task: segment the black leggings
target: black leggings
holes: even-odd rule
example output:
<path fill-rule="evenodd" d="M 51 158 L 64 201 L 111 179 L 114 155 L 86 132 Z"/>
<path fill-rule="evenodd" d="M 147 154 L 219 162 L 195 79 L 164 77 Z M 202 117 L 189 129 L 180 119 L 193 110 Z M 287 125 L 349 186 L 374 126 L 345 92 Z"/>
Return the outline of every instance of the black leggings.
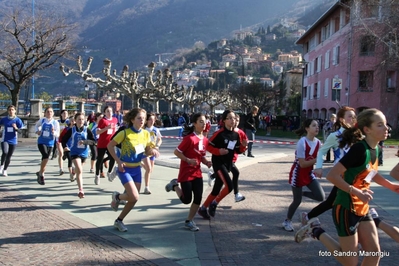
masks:
<path fill-rule="evenodd" d="M 215 173 L 218 173 L 220 170 L 223 177 L 225 180 L 227 186 L 228 186 L 229 191 L 230 193 L 233 189 L 233 184 L 231 178 L 227 169 L 225 165 L 222 165 L 214 168 Z M 216 174 L 216 177 L 214 186 L 212 190 L 211 195 L 216 196 L 218 195 L 220 191 L 224 184 L 223 180 L 221 178 L 218 174 Z"/>
<path fill-rule="evenodd" d="M 232 179 L 233 184 L 234 194 L 237 194 L 239 190 L 238 189 L 238 180 L 240 172 L 239 171 L 234 162 L 232 165 L 232 167 L 231 171 L 233 176 L 233 181 Z"/>
<path fill-rule="evenodd" d="M 182 196 L 181 194 L 180 200 L 185 204 L 190 204 L 192 201 L 193 195 L 194 197 L 193 203 L 199 205 L 200 205 L 202 199 L 203 187 L 203 182 L 202 178 L 195 178 L 194 180 L 180 183 L 182 191 Z"/>
<path fill-rule="evenodd" d="M 111 173 L 115 163 L 115 161 L 111 155 L 110 156 L 109 152 L 107 148 L 97 148 L 97 152 L 96 171 L 96 175 L 99 175 L 101 170 L 102 173 L 103 167 L 104 157 L 107 152 L 109 163 L 108 172 Z"/>
<path fill-rule="evenodd" d="M 48 146 L 44 144 L 38 144 L 38 148 L 40 153 L 41 153 L 42 157 L 42 160 L 48 159 L 49 157 L 53 147 Z"/>
<path fill-rule="evenodd" d="M 338 189 L 336 186 L 334 186 L 331 191 L 329 195 L 326 200 L 322 202 L 312 209 L 308 214 L 308 218 L 310 219 L 318 216 L 331 209 L 332 209 L 337 193 Z"/>
<path fill-rule="evenodd" d="M 91 160 L 94 161 L 96 160 L 97 156 L 97 150 L 95 146 L 93 145 L 89 145 L 91 154 Z"/>
<path fill-rule="evenodd" d="M 64 151 L 64 157 L 67 159 L 68 163 L 68 168 L 71 168 L 72 166 L 72 159 L 70 153 L 70 151 Z"/>
<path fill-rule="evenodd" d="M 14 150 L 15 152 L 16 145 L 7 143 L 8 142 L 1 142 L 2 155 L 1 156 L 1 165 L 4 165 L 4 170 L 7 170 L 11 160 L 11 155 L 12 157 Z"/>
<path fill-rule="evenodd" d="M 236 163 L 233 163 L 231 171 L 233 176 L 233 181 L 232 179 L 233 185 L 234 194 L 237 194 L 239 192 L 238 187 L 238 180 L 240 172 L 239 171 L 235 164 Z M 217 174 L 213 173 L 212 176 L 213 179 L 216 178 Z"/>

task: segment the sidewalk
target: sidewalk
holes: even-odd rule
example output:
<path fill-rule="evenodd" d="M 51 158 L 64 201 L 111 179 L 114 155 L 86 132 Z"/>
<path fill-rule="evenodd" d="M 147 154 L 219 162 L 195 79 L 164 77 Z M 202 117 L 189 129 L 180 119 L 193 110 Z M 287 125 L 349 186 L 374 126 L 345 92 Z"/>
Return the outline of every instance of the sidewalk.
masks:
<path fill-rule="evenodd" d="M 293 233 L 281 230 L 281 223 L 285 216 L 287 207 L 292 199 L 289 185 L 287 185 L 287 174 L 293 159 L 293 154 L 270 151 L 264 154 L 256 154 L 256 159 L 240 156 L 237 165 L 241 172 L 240 181 L 240 191 L 248 198 L 243 202 L 235 203 L 232 195 L 227 196 L 217 209 L 216 217 L 209 222 L 197 216 L 195 221 L 200 228 L 200 232 L 191 232 L 184 229 L 184 221 L 188 212 L 188 206 L 181 203 L 173 192 L 167 193 L 163 188 L 170 179 L 177 177 L 179 162 L 171 152 L 163 154 L 153 172 L 151 182 L 152 195 L 141 194 L 136 206 L 124 221 L 130 231 L 122 233 L 113 228 L 113 222 L 120 212 L 113 212 L 109 206 L 112 192 L 123 190 L 119 181 L 110 182 L 101 178 L 101 184 L 96 186 L 86 163 L 85 167 L 84 180 L 86 197 L 80 201 L 77 197 L 77 185 L 69 181 L 69 175 L 57 176 L 56 161 L 50 161 L 47 171 L 46 186 L 37 185 L 34 173 L 38 170 L 40 157 L 34 141 L 21 139 L 8 171 L 9 177 L 0 177 L 0 222 L 3 230 L 0 230 L 0 265 L 191 265 L 303 265 L 310 266 L 323 264 L 337 265 L 333 258 L 319 258 L 318 251 L 326 249 L 317 241 L 309 241 L 299 245 L 293 241 Z M 377 208 L 378 212 L 393 224 L 399 224 L 398 209 L 394 203 L 399 199 L 398 195 L 381 188 L 373 186 L 374 194 L 373 206 Z M 397 256 L 397 244 L 380 231 L 381 249 L 392 252 L 390 256 L 383 259 L 380 265 L 395 265 Z M 393 156 L 396 151 L 386 149 L 384 166 L 379 169 L 382 174 L 388 175 L 391 168 L 398 162 L 398 158 Z M 320 217 L 324 228 L 335 237 L 335 231 L 329 211 Z M 297 212 L 310 210 L 316 203 L 305 198 Z M 331 184 L 322 179 L 322 184 L 326 192 L 330 192 Z M 204 197 L 211 191 L 208 185 L 204 182 Z M 295 222 L 294 226 L 299 229 L 299 223 Z M 161 161 L 169 166 L 163 168 Z"/>

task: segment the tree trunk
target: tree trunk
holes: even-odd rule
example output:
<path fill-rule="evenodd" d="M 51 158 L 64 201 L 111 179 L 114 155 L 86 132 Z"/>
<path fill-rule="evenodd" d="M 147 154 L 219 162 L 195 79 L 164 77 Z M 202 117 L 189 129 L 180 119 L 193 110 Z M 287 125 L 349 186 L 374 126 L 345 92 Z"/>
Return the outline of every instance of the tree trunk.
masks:
<path fill-rule="evenodd" d="M 17 115 L 18 113 L 18 105 L 19 97 L 20 87 L 18 83 L 17 85 L 15 85 L 13 90 L 10 90 L 11 97 L 12 103 L 12 105 L 16 106 L 15 107 Z"/>

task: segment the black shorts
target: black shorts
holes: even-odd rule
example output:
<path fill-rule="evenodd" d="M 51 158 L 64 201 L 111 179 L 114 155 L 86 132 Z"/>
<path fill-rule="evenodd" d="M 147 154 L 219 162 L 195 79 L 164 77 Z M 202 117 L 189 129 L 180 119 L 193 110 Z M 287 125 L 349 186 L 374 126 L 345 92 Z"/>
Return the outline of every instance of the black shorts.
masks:
<path fill-rule="evenodd" d="M 358 216 L 353 213 L 348 209 L 345 208 L 340 205 L 334 205 L 332 211 L 333 220 L 337 230 L 338 235 L 341 237 L 349 236 L 354 235 L 357 233 L 357 229 L 360 222 L 367 221 L 373 221 L 373 220 L 370 213 L 365 214 L 367 215 L 362 216 Z"/>
<path fill-rule="evenodd" d="M 82 163 L 84 163 L 86 159 L 86 157 L 84 157 L 77 155 L 71 155 L 70 158 L 71 156 L 71 160 L 73 160 L 79 158 L 80 158 Z"/>

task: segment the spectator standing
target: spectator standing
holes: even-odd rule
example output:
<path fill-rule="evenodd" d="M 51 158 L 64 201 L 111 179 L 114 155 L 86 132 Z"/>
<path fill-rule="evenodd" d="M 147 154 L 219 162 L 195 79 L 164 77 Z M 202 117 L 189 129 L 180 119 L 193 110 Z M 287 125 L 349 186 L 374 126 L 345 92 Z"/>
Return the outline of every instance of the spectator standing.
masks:
<path fill-rule="evenodd" d="M 324 144 L 328 137 L 331 133 L 336 131 L 335 127 L 334 129 L 334 125 L 336 122 L 336 114 L 331 114 L 330 119 L 330 120 L 325 123 L 323 127 L 323 142 Z M 326 158 L 325 162 L 334 162 L 334 160 L 331 160 L 331 149 L 329 149 L 326 154 Z"/>
<path fill-rule="evenodd" d="M 257 106 L 253 106 L 250 113 L 248 113 L 245 119 L 245 125 L 244 123 L 245 128 L 245 132 L 248 138 L 248 145 L 247 156 L 250 157 L 254 157 L 254 155 L 252 153 L 253 142 L 255 141 L 256 125 L 256 117 L 258 113 L 259 109 Z"/>

